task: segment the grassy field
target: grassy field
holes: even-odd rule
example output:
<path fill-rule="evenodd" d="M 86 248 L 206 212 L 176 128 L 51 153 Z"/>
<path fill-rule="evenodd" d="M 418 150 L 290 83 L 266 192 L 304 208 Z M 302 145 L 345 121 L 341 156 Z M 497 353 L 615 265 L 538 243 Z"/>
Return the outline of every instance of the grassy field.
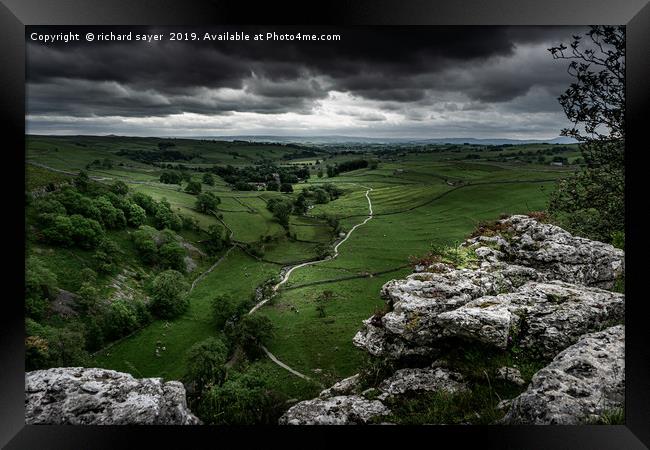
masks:
<path fill-rule="evenodd" d="M 294 185 L 294 194 L 235 191 L 218 177 L 215 186 L 202 186 L 222 198 L 218 208 L 235 241 L 253 244 L 265 236 L 272 238 L 264 247 L 263 261 L 252 257 L 236 247 L 190 293 L 190 311 L 174 321 L 157 321 L 95 355 L 92 365 L 143 375 L 177 379 L 183 375 L 187 348 L 217 332 L 211 321 L 212 299 L 224 295 L 249 303 L 259 285 L 277 276 L 282 266 L 317 257 L 319 248 L 332 245 L 336 237 L 324 218 L 337 217 L 345 233 L 369 214 L 365 191 L 370 188 L 375 216 L 340 246 L 338 258 L 298 269 L 270 303 L 256 312 L 272 319 L 276 333 L 268 348 L 280 360 L 324 385 L 357 372 L 364 356 L 351 342 L 362 321 L 383 305 L 378 292 L 386 281 L 409 274 L 408 257 L 425 253 L 432 243 L 451 244 L 462 241 L 480 221 L 504 215 L 544 209 L 555 180 L 573 169 L 546 164 L 504 161 L 487 161 L 488 157 L 515 155 L 521 148 L 505 148 L 497 152 L 481 152 L 481 159 L 465 159 L 472 150 L 411 153 L 396 152 L 379 157 L 379 167 L 343 173 L 333 178 L 312 176 L 307 182 Z M 218 222 L 216 217 L 195 211 L 195 198 L 177 186 L 158 183 L 160 169 L 116 154 L 121 149 L 153 149 L 162 140 L 150 138 L 48 137 L 29 137 L 27 160 L 61 171 L 77 172 L 96 159 L 112 159 L 113 168 L 91 169 L 88 173 L 109 183 L 120 178 L 134 191 L 147 193 L 156 199 L 166 198 L 176 212 L 196 218 L 202 230 Z M 173 139 L 176 149 L 197 155 L 187 165 L 249 165 L 262 157 L 282 164 L 315 163 L 318 158 L 326 164 L 361 157 L 356 155 L 337 155 L 290 159 L 297 150 L 283 146 Z M 312 208 L 306 216 L 291 216 L 289 230 L 296 239 L 287 239 L 285 231 L 266 208 L 266 201 L 275 196 L 294 197 L 303 187 L 332 182 L 344 191 L 341 198 Z M 84 267 L 84 252 L 56 252 L 35 244 L 31 250 L 45 256 L 70 291 L 77 288 L 74 275 Z M 296 377 L 265 359 L 254 363 L 270 373 L 278 390 L 293 398 L 307 398 L 317 393 L 318 386 Z M 28 190 L 34 190 L 50 182 L 68 180 L 70 176 L 28 165 Z M 334 297 L 326 304 L 324 318 L 316 310 L 316 299 L 325 291 L 332 291 Z M 194 278 L 212 262 L 206 261 L 189 276 Z M 548 146 L 521 146 L 523 150 L 533 152 Z M 158 356 L 154 349 L 162 345 L 166 349 Z M 130 246 L 124 235 L 124 248 Z M 126 250 L 125 257 L 132 255 L 132 250 Z"/>

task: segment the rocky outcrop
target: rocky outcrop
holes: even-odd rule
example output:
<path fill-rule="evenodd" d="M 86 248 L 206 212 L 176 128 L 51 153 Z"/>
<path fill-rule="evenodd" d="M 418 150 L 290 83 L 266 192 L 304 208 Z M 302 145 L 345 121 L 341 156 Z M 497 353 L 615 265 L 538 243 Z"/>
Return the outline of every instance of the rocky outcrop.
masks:
<path fill-rule="evenodd" d="M 605 324 L 622 320 L 624 315 L 624 295 L 597 288 L 611 283 L 622 274 L 624 256 L 622 251 L 609 245 L 574 236 L 555 226 L 541 223 L 525 216 L 513 216 L 500 222 L 498 228 L 503 235 L 476 237 L 462 244 L 474 252 L 477 260 L 473 267 L 455 268 L 439 263 L 429 267 L 429 272 L 415 273 L 402 280 L 393 280 L 383 286 L 381 294 L 387 300 L 390 312 L 369 318 L 353 340 L 354 344 L 374 355 L 398 359 L 411 356 L 434 357 L 444 341 L 455 338 L 503 349 L 516 340 L 521 347 L 537 350 L 541 356 L 550 357 L 575 342 L 582 334 L 599 329 Z"/>
<path fill-rule="evenodd" d="M 321 392 L 319 398 L 298 403 L 288 410 L 279 420 L 279 424 L 300 425 L 365 424 L 382 416 L 388 415 L 391 411 L 384 403 L 387 399 L 409 393 L 428 392 L 447 392 L 453 394 L 467 390 L 462 375 L 439 365 L 434 364 L 430 367 L 424 368 L 407 368 L 398 370 L 391 376 L 385 379 L 379 384 L 378 389 L 368 389 L 360 393 L 361 385 L 360 375 L 358 374 L 340 381 L 328 389 Z M 370 394 L 375 394 L 375 398 L 371 398 Z"/>
<path fill-rule="evenodd" d="M 451 344 L 462 342 L 505 351 L 513 345 L 525 350 L 528 357 L 554 361 L 536 374 L 527 390 L 517 398 L 500 400 L 497 408 L 503 412 L 509 410 L 504 423 L 580 423 L 622 403 L 624 382 L 623 373 L 623 326 L 613 327 L 604 332 L 598 331 L 624 319 L 624 295 L 608 290 L 624 272 L 624 253 L 613 246 L 574 236 L 558 227 L 524 216 L 513 216 L 497 222 L 482 235 L 465 241 L 461 246 L 468 255 L 461 268 L 439 261 L 428 266 L 418 265 L 415 273 L 403 279 L 390 281 L 382 287 L 381 294 L 388 304 L 386 310 L 365 320 L 352 342 L 372 355 L 393 360 L 401 368 L 372 388 L 361 392 L 362 383 L 358 375 L 343 380 L 320 393 L 320 398 L 298 403 L 284 415 L 279 423 L 360 423 L 375 422 L 402 401 L 424 392 L 447 392 L 455 394 L 469 389 L 462 375 L 446 362 L 445 353 Z M 527 384 L 517 367 L 499 367 L 494 378 L 523 388 Z M 415 362 L 420 367 L 426 360 L 435 362 L 427 368 L 403 367 Z"/>
<path fill-rule="evenodd" d="M 480 250 L 477 254 L 484 253 L 483 259 L 500 260 L 515 264 L 532 267 L 547 275 L 549 279 L 558 280 L 584 285 L 611 288 L 618 277 L 624 273 L 624 252 L 611 245 L 575 236 L 555 225 L 543 223 L 524 215 L 515 215 L 498 222 L 497 236 L 482 236 L 466 241 L 465 246 L 472 246 L 478 249 L 488 247 L 497 253 Z"/>
<path fill-rule="evenodd" d="M 527 390 L 512 401 L 509 411 L 502 422 L 506 424 L 582 424 L 596 419 L 606 411 L 623 407 L 625 390 L 625 377 L 624 326 L 610 327 L 604 331 L 588 334 L 574 344 L 557 355 L 549 365 L 535 374 Z"/>
<path fill-rule="evenodd" d="M 56 368 L 27 372 L 25 377 L 26 405 L 26 424 L 112 425 L 140 424 L 145 425 L 193 425 L 201 423 L 187 408 L 184 386 L 178 381 L 163 382 L 160 378 L 136 379 L 128 374 L 105 369 L 73 367 L 69 368 Z"/>
<path fill-rule="evenodd" d="M 425 355 L 434 353 L 438 347 L 438 341 L 443 337 L 441 328 L 436 322 L 437 317 L 443 313 L 454 310 L 477 298 L 511 291 L 529 280 L 545 280 L 544 276 L 530 268 L 501 264 L 497 264 L 480 269 L 454 269 L 448 266 L 438 265 L 435 273 L 415 273 L 402 280 L 394 280 L 384 284 L 380 294 L 388 301 L 391 311 L 381 317 L 374 316 L 364 322 L 365 327 L 353 338 L 354 344 L 377 356 L 389 356 L 397 358 L 404 356 Z"/>
<path fill-rule="evenodd" d="M 298 425 L 343 425 L 366 424 L 372 419 L 389 414 L 390 410 L 378 400 L 368 400 L 358 395 L 347 395 L 324 398 L 318 398 L 301 402 L 290 408 L 279 420 L 279 424 Z"/>

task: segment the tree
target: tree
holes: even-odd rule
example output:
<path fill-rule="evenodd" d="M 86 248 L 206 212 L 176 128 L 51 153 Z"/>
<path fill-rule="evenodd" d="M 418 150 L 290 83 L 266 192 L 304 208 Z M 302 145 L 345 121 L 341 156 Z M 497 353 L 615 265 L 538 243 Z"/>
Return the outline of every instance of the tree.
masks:
<path fill-rule="evenodd" d="M 266 190 L 269 191 L 277 191 L 280 189 L 280 185 L 275 181 L 269 181 L 266 186 Z"/>
<path fill-rule="evenodd" d="M 224 247 L 225 242 L 227 241 L 227 237 L 224 236 L 224 231 L 223 227 L 213 224 L 209 226 L 207 231 L 208 237 L 207 241 L 205 243 L 205 247 L 209 255 L 214 255 L 221 251 Z"/>
<path fill-rule="evenodd" d="M 88 172 L 81 170 L 75 178 L 74 180 L 74 184 L 78 190 L 82 192 L 87 192 L 90 181 L 89 177 L 87 173 Z"/>
<path fill-rule="evenodd" d="M 113 193 L 124 196 L 125 195 L 129 192 L 129 189 L 127 185 L 122 181 L 118 180 L 112 184 L 111 188 L 110 188 Z"/>
<path fill-rule="evenodd" d="M 170 204 L 163 198 L 157 205 L 155 210 L 154 217 L 155 222 L 158 229 L 162 229 L 167 228 L 177 231 L 181 230 L 182 226 L 182 221 L 178 214 L 174 213 L 171 209 Z"/>
<path fill-rule="evenodd" d="M 76 293 L 78 294 L 75 300 L 75 303 L 78 309 L 86 313 L 91 310 L 95 308 L 99 299 L 99 292 L 95 286 L 96 283 L 85 281 L 81 285 L 80 290 Z"/>
<path fill-rule="evenodd" d="M 314 199 L 315 203 L 320 204 L 324 204 L 329 202 L 330 201 L 330 197 L 328 193 L 323 189 L 319 188 L 316 188 L 313 192 Z"/>
<path fill-rule="evenodd" d="M 110 303 L 108 307 L 107 316 L 105 323 L 106 327 L 104 331 L 107 338 L 111 340 L 117 339 L 126 335 L 137 329 L 140 324 L 138 319 L 137 312 L 132 301 L 123 299 L 119 299 Z"/>
<path fill-rule="evenodd" d="M 267 208 L 284 228 L 288 230 L 289 224 L 289 217 L 293 209 L 293 206 L 291 202 L 287 200 L 278 198 L 274 198 L 269 200 L 267 204 Z"/>
<path fill-rule="evenodd" d="M 280 186 L 280 191 L 284 193 L 288 193 L 293 192 L 293 186 L 289 183 L 282 183 Z"/>
<path fill-rule="evenodd" d="M 183 272 L 186 270 L 186 267 L 184 259 L 186 255 L 185 249 L 175 240 L 171 240 L 160 245 L 158 249 L 158 262 L 161 267 L 168 268 Z"/>
<path fill-rule="evenodd" d="M 151 214 L 155 213 L 157 206 L 157 202 L 150 196 L 146 194 L 140 192 L 136 192 L 130 197 L 132 201 L 142 208 L 148 213 Z"/>
<path fill-rule="evenodd" d="M 169 319 L 176 318 L 186 311 L 189 306 L 189 301 L 186 294 L 189 290 L 189 285 L 181 273 L 174 270 L 167 270 L 162 272 L 154 279 L 152 287 L 152 301 L 151 305 L 154 313 L 161 318 Z"/>
<path fill-rule="evenodd" d="M 221 385 L 225 378 L 226 372 L 225 365 L 227 361 L 228 349 L 222 339 L 215 337 L 214 336 L 195 344 L 188 350 L 186 358 L 186 369 L 184 381 L 193 385 L 195 391 L 199 393 L 203 392 L 206 388 Z"/>
<path fill-rule="evenodd" d="M 128 210 L 128 224 L 134 227 L 138 227 L 146 222 L 146 212 L 142 207 L 135 203 L 130 203 Z"/>
<path fill-rule="evenodd" d="M 587 167 L 570 178 L 560 180 L 551 196 L 548 209 L 552 216 L 571 232 L 610 243 L 615 233 L 624 231 L 624 185 L 625 109 L 625 26 L 594 26 L 586 33 L 587 43 L 583 42 L 583 36 L 574 36 L 569 48 L 563 44 L 549 49 L 554 59 L 571 60 L 567 70 L 575 80 L 558 99 L 573 127 L 563 129 L 561 135 L 573 137 L 580 142 L 580 149 Z"/>
<path fill-rule="evenodd" d="M 218 206 L 221 202 L 220 198 L 210 192 L 207 192 L 198 194 L 195 204 L 196 209 L 200 212 L 207 214 L 217 210 Z"/>
<path fill-rule="evenodd" d="M 27 317 L 31 317 L 36 320 L 42 319 L 49 306 L 49 299 L 54 298 L 57 281 L 56 275 L 48 269 L 40 258 L 31 257 L 26 261 L 25 268 L 25 312 Z"/>
<path fill-rule="evenodd" d="M 93 202 L 94 206 L 99 210 L 102 223 L 103 223 L 106 228 L 115 229 L 119 229 L 126 226 L 126 219 L 123 211 L 116 208 L 106 196 L 101 196 L 94 199 Z"/>
<path fill-rule="evenodd" d="M 157 252 L 158 250 L 156 242 L 157 233 L 155 229 L 149 226 L 143 225 L 131 235 L 136 251 L 145 264 L 154 264 L 157 259 Z"/>
<path fill-rule="evenodd" d="M 308 205 L 306 196 L 303 190 L 298 196 L 294 204 L 294 210 L 296 214 L 305 214 L 308 210 Z"/>
<path fill-rule="evenodd" d="M 207 185 L 212 186 L 214 186 L 215 182 L 214 176 L 210 173 L 205 173 L 202 178 L 202 182 Z"/>
<path fill-rule="evenodd" d="M 233 328 L 240 318 L 244 316 L 248 308 L 244 302 L 238 300 L 233 297 L 223 296 L 219 295 L 212 300 L 212 305 L 213 317 L 215 324 L 215 328 L 220 332 L 230 328 L 229 334 L 231 334 Z"/>
<path fill-rule="evenodd" d="M 182 176 L 179 172 L 173 171 L 164 171 L 160 176 L 159 180 L 161 183 L 168 184 L 180 184 L 183 180 Z"/>
<path fill-rule="evenodd" d="M 185 189 L 185 192 L 192 194 L 197 195 L 202 192 L 202 186 L 200 182 L 196 181 L 189 181 Z"/>
<path fill-rule="evenodd" d="M 104 236 L 104 231 L 99 223 L 93 219 L 89 219 L 75 213 L 74 215 L 70 216 L 71 234 L 72 240 L 80 247 L 88 249 L 92 249 L 97 247 Z"/>
<path fill-rule="evenodd" d="M 44 241 L 55 245 L 68 246 L 72 244 L 72 224 L 69 216 L 61 215 L 48 214 L 46 215 L 41 215 L 41 221 L 44 221 L 41 234 Z"/>
<path fill-rule="evenodd" d="M 251 359 L 256 359 L 263 355 L 261 346 L 266 344 L 273 336 L 274 327 L 270 319 L 264 316 L 254 315 L 244 315 L 239 321 L 229 336 L 235 344 L 239 346 L 246 354 Z"/>

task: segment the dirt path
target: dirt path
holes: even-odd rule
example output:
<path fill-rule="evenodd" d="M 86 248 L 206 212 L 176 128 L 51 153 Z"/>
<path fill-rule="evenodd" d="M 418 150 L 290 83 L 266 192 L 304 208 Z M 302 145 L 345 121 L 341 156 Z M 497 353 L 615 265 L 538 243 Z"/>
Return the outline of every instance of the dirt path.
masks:
<path fill-rule="evenodd" d="M 366 219 L 352 227 L 347 233 L 345 237 L 334 246 L 334 255 L 323 259 L 303 263 L 290 267 L 284 275 L 281 281 L 274 285 L 272 289 L 273 293 L 270 297 L 259 302 L 247 314 L 251 315 L 274 297 L 280 287 L 288 281 L 291 274 L 297 269 L 307 266 L 316 264 L 334 259 L 339 255 L 339 248 L 352 234 L 357 228 L 365 224 L 373 218 L 372 202 L 368 194 L 374 189 L 366 186 L 361 186 L 367 189 L 365 195 L 368 202 L 369 213 Z M 299 377 L 309 381 L 314 381 L 309 377 L 301 373 L 282 362 L 265 347 L 262 345 L 262 349 L 265 353 L 274 363 Z"/>
<path fill-rule="evenodd" d="M 354 231 L 359 227 L 365 224 L 373 218 L 372 202 L 368 194 L 373 190 L 371 188 L 364 186 L 367 190 L 365 194 L 368 202 L 369 214 L 365 220 L 353 226 L 343 239 L 334 246 L 334 255 L 318 260 L 311 261 L 303 263 L 290 267 L 285 273 L 281 281 L 274 285 L 272 289 L 274 293 L 284 284 L 289 280 L 289 278 L 294 271 L 302 267 L 318 264 L 322 262 L 334 259 L 339 256 L 339 248 L 343 243 L 347 241 Z M 250 310 L 248 314 L 252 314 L 274 297 L 272 296 L 259 302 Z"/>

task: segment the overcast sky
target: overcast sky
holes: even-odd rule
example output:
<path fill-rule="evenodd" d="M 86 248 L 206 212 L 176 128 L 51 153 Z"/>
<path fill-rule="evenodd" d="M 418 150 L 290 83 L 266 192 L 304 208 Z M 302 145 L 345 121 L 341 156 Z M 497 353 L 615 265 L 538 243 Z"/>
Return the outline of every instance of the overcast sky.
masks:
<path fill-rule="evenodd" d="M 35 134 L 106 134 L 152 136 L 285 135 L 331 135 L 427 138 L 454 137 L 533 139 L 553 139 L 568 123 L 557 98 L 572 82 L 566 71 L 568 61 L 554 61 L 547 49 L 562 42 L 570 44 L 571 35 L 585 32 L 581 27 L 460 27 L 345 29 L 304 27 L 289 29 L 274 28 L 278 32 L 339 33 L 340 42 L 271 41 L 227 42 L 92 42 L 44 44 L 27 40 L 27 132 Z M 82 38 L 89 28 L 39 28 L 29 28 L 27 38 L 33 31 L 45 33 L 80 32 Z M 168 33 L 169 29 L 131 29 L 112 29 L 116 33 Z M 250 28 L 228 28 L 252 34 L 271 31 L 272 27 Z M 222 33 L 226 28 L 192 29 L 183 31 Z"/>

